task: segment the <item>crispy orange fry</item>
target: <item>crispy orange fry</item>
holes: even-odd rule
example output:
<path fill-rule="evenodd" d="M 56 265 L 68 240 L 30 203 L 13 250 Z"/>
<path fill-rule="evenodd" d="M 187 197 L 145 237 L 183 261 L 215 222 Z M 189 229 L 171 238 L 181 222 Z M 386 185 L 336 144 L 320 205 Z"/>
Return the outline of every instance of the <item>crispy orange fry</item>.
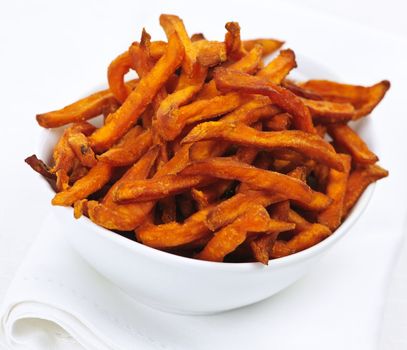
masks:
<path fill-rule="evenodd" d="M 290 201 L 286 200 L 274 204 L 270 207 L 269 212 L 271 218 L 278 220 L 284 221 L 288 221 L 289 214 L 290 208 Z"/>
<path fill-rule="evenodd" d="M 68 124 L 87 120 L 101 115 L 106 110 L 110 109 L 112 105 L 116 105 L 117 101 L 110 90 L 103 90 L 90 95 L 67 106 L 62 109 L 42 114 L 36 116 L 38 124 L 46 128 L 54 128 Z M 135 86 L 138 82 L 134 80 L 134 81 L 126 83 L 131 87 Z"/>
<path fill-rule="evenodd" d="M 198 259 L 221 262 L 227 254 L 232 252 L 241 244 L 245 241 L 246 237 L 249 232 L 280 232 L 290 230 L 294 228 L 295 224 L 288 223 L 271 219 L 264 207 L 257 205 L 251 205 L 253 206 L 233 222 L 216 233 L 212 239 L 207 244 L 203 250 L 196 256 Z"/>
<path fill-rule="evenodd" d="M 279 55 L 257 73 L 257 76 L 264 78 L 275 84 L 281 84 L 281 83 L 291 70 L 297 67 L 295 56 L 295 54 L 292 50 L 288 49 L 280 51 Z"/>
<path fill-rule="evenodd" d="M 298 231 L 301 231 L 305 229 L 310 227 L 312 224 L 295 211 L 291 209 L 288 212 L 288 217 L 287 221 L 292 222 L 296 224 L 296 228 L 294 228 Z"/>
<path fill-rule="evenodd" d="M 358 119 L 372 112 L 372 111 L 383 98 L 390 87 L 390 81 L 384 80 L 370 87 L 366 87 L 355 85 L 343 84 L 325 80 L 311 80 L 299 85 L 321 96 L 325 100 L 337 102 L 350 102 L 356 109 L 353 119 Z"/>
<path fill-rule="evenodd" d="M 284 42 L 279 40 L 273 39 L 254 39 L 252 40 L 244 40 L 243 43 L 245 50 L 249 51 L 257 45 L 261 45 L 263 49 L 263 56 L 267 56 L 276 51 L 284 44 Z"/>
<path fill-rule="evenodd" d="M 198 40 L 200 41 L 193 42 L 192 45 L 194 49 L 197 53 L 197 60 L 202 66 L 206 67 L 210 67 L 215 66 L 223 62 L 227 59 L 226 47 L 225 47 L 224 43 L 216 41 Z"/>
<path fill-rule="evenodd" d="M 347 187 L 347 183 L 349 175 L 351 164 L 351 158 L 349 155 L 341 154 L 344 166 L 344 171 L 339 173 L 336 169 L 331 169 L 328 176 L 328 180 L 326 189 L 326 193 L 333 201 L 328 208 L 323 211 L 319 213 L 317 218 L 318 222 L 328 227 L 332 231 L 336 229 L 341 223 L 341 219 L 343 215 L 343 209 L 344 199 Z"/>
<path fill-rule="evenodd" d="M 214 180 L 206 176 L 182 176 L 172 174 L 163 176 L 156 178 L 144 180 L 139 180 L 119 186 L 114 194 L 114 198 L 116 202 L 124 203 L 138 201 L 149 201 L 167 197 L 184 192 L 192 187 L 203 186 L 213 181 Z"/>
<path fill-rule="evenodd" d="M 90 169 L 88 173 L 83 177 L 74 183 L 74 185 L 68 189 L 60 192 L 56 194 L 52 200 L 52 205 L 68 206 L 72 205 L 77 201 L 83 199 L 102 188 L 110 180 L 112 173 L 112 168 L 109 164 L 102 162 L 98 162 L 94 167 Z"/>
<path fill-rule="evenodd" d="M 205 35 L 202 33 L 195 33 L 191 35 L 191 41 L 194 42 L 199 41 L 206 40 Z"/>
<path fill-rule="evenodd" d="M 285 80 L 281 81 L 281 85 L 289 90 L 298 96 L 301 97 L 312 100 L 323 100 L 323 98 L 318 94 L 317 93 L 307 89 L 304 87 L 299 85 L 293 81 L 288 79 L 283 79 Z"/>
<path fill-rule="evenodd" d="M 268 96 L 272 102 L 286 111 L 293 116 L 293 123 L 296 128 L 303 131 L 311 133 L 315 133 L 315 131 L 310 113 L 308 109 L 298 97 L 290 91 L 263 78 L 253 76 L 237 71 L 233 71 L 223 68 L 218 68 L 215 70 L 214 77 L 217 88 L 222 91 L 235 91 L 253 94 L 260 94 Z"/>
<path fill-rule="evenodd" d="M 263 49 L 261 45 L 255 45 L 251 50 L 240 59 L 229 66 L 229 68 L 235 70 L 244 72 L 250 74 L 255 73 L 258 69 L 261 64 L 262 60 Z"/>
<path fill-rule="evenodd" d="M 372 183 L 380 179 L 388 176 L 388 171 L 384 169 L 377 165 L 368 165 L 365 167 L 361 167 L 356 169 L 352 171 L 348 179 L 347 187 L 345 196 L 344 201 L 343 213 L 343 217 L 346 217 L 354 206 L 359 198 L 367 187 Z"/>
<path fill-rule="evenodd" d="M 188 75 L 192 75 L 194 70 L 195 64 L 197 59 L 197 55 L 196 48 L 193 46 L 190 38 L 186 31 L 183 21 L 179 17 L 174 15 L 162 14 L 160 17 L 160 23 L 166 33 L 168 40 L 173 34 L 177 34 L 181 42 L 184 49 L 185 55 L 183 64 L 183 68 Z"/>
<path fill-rule="evenodd" d="M 72 149 L 76 156 L 83 166 L 92 167 L 96 165 L 97 161 L 94 153 L 89 144 L 87 137 L 82 133 L 78 132 L 68 136 L 68 143 Z"/>
<path fill-rule="evenodd" d="M 293 254 L 300 251 L 304 250 L 318 243 L 327 237 L 331 234 L 331 232 L 328 227 L 320 224 L 312 224 L 307 228 L 297 234 L 291 239 L 287 242 L 279 240 L 275 242 L 271 251 L 271 258 L 277 258 Z"/>
<path fill-rule="evenodd" d="M 235 144 L 273 150 L 273 149 L 286 148 L 293 150 L 338 170 L 343 170 L 342 162 L 331 145 L 317 135 L 307 133 L 297 130 L 291 130 L 275 132 L 268 132 L 258 131 L 243 124 L 234 124 L 222 122 L 209 122 L 202 123 L 195 127 L 182 141 L 183 144 L 206 140 L 218 139 L 228 141 Z"/>
<path fill-rule="evenodd" d="M 147 130 L 143 131 L 139 135 L 138 132 L 137 127 L 131 129 L 122 139 L 123 142 L 121 142 L 111 148 L 99 156 L 98 157 L 99 160 L 106 162 L 114 166 L 126 166 L 131 165 L 135 162 L 151 147 L 152 143 L 152 134 L 151 130 Z"/>
<path fill-rule="evenodd" d="M 291 115 L 287 113 L 281 113 L 274 115 L 264 121 L 264 125 L 267 130 L 274 131 L 281 131 L 286 130 L 289 128 L 291 121 Z"/>
<path fill-rule="evenodd" d="M 241 123 L 249 125 L 254 123 L 264 118 L 270 117 L 280 112 L 280 110 L 276 105 L 271 105 L 270 101 L 267 97 L 261 96 L 257 96 L 246 103 L 243 104 L 238 108 L 232 112 L 224 116 L 221 120 L 226 122 L 233 123 Z"/>
<path fill-rule="evenodd" d="M 309 109 L 314 120 L 321 123 L 337 123 L 346 122 L 352 119 L 355 114 L 355 110 L 353 106 L 349 103 L 343 103 L 327 101 L 320 101 L 301 98 L 303 102 Z"/>
<path fill-rule="evenodd" d="M 252 253 L 254 257 L 255 261 L 259 262 L 265 265 L 268 265 L 268 261 L 269 261 L 271 253 L 271 250 L 277 237 L 277 234 L 272 234 L 262 235 L 249 243 Z"/>
<path fill-rule="evenodd" d="M 50 180 L 56 180 L 56 174 L 52 173 L 50 168 L 34 154 L 29 157 L 26 158 L 25 161 L 32 169 L 44 177 Z"/>
<path fill-rule="evenodd" d="M 208 207 L 199 211 L 189 217 L 182 223 L 173 222 L 160 225 L 145 224 L 135 231 L 139 241 L 148 246 L 161 249 L 166 249 L 184 245 L 193 242 L 197 240 L 211 235 L 211 233 L 204 223 L 207 214 L 211 207 Z"/>
<path fill-rule="evenodd" d="M 140 179 L 146 178 L 157 157 L 159 149 L 158 147 L 153 147 L 136 163 L 124 174 L 122 178 L 113 185 L 100 203 L 96 201 L 90 201 L 86 204 L 89 217 L 95 223 L 106 228 L 127 231 L 133 230 L 137 227 L 138 223 L 135 219 L 137 219 L 139 211 L 139 206 L 132 204 L 116 204 L 113 199 L 113 194 L 120 185 Z"/>
<path fill-rule="evenodd" d="M 148 33 L 143 29 L 141 38 L 140 43 L 134 41 L 130 46 L 128 51 L 132 61 L 132 65 L 140 78 L 145 77 L 154 65 L 149 54 L 150 44 L 150 40 L 149 42 L 150 37 Z"/>
<path fill-rule="evenodd" d="M 243 97 L 236 93 L 230 93 L 225 95 L 217 96 L 207 100 L 199 100 L 184 106 L 174 111 L 168 115 L 165 121 L 165 127 L 159 130 L 163 138 L 167 140 L 174 140 L 182 131 L 185 125 L 191 124 L 200 121 L 209 119 L 227 113 L 236 108 L 244 102 L 244 97 Z"/>
<path fill-rule="evenodd" d="M 225 42 L 228 59 L 232 61 L 236 61 L 242 58 L 246 53 L 246 51 L 241 40 L 240 33 L 240 25 L 236 22 L 228 22 L 225 26 L 227 32 L 225 36 Z"/>
<path fill-rule="evenodd" d="M 379 160 L 377 156 L 370 150 L 366 144 L 352 128 L 347 125 L 340 124 L 337 124 L 329 126 L 328 131 L 329 135 L 334 139 L 335 143 L 343 147 L 351 154 L 353 159 L 356 163 L 365 164 L 374 164 Z"/>
<path fill-rule="evenodd" d="M 70 127 L 65 130 L 62 136 L 54 147 L 53 154 L 54 165 L 51 169 L 51 172 L 56 174 L 57 179 L 56 184 L 57 191 L 67 190 L 69 181 L 69 173 L 72 169 L 74 165 L 75 158 L 75 154 L 70 146 L 68 142 L 69 137 L 73 134 L 78 133 L 84 133 L 86 136 L 95 130 L 94 126 L 86 122 L 74 123 L 71 127 Z"/>
<path fill-rule="evenodd" d="M 183 56 L 183 49 L 177 35 L 173 34 L 169 40 L 168 48 L 166 52 L 148 74 L 141 79 L 139 83 L 119 109 L 111 115 L 110 121 L 93 133 L 90 137 L 90 141 L 93 149 L 98 152 L 103 151 L 112 145 L 131 128 L 158 92 L 175 70 L 181 63 Z"/>
<path fill-rule="evenodd" d="M 124 77 L 127 72 L 132 68 L 132 60 L 131 56 L 127 50 L 112 61 L 108 68 L 108 78 L 109 88 L 112 93 L 117 100 L 123 103 L 131 91 L 130 86 L 126 85 L 124 81 Z"/>

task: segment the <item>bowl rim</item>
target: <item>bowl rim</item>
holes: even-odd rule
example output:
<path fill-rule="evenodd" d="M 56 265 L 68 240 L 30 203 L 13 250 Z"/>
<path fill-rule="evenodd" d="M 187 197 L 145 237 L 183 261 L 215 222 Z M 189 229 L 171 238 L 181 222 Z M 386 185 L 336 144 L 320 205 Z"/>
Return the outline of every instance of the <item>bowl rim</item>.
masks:
<path fill-rule="evenodd" d="M 78 219 L 73 219 L 73 207 L 62 207 L 52 206 L 53 210 L 65 211 L 66 215 L 70 215 L 72 220 L 76 220 L 80 224 L 84 225 L 87 230 L 91 230 L 100 235 L 104 238 L 127 249 L 131 250 L 136 254 L 148 255 L 152 258 L 167 263 L 179 263 L 211 269 L 235 271 L 245 271 L 262 268 L 268 268 L 281 267 L 305 260 L 322 252 L 346 234 L 349 230 L 358 220 L 366 209 L 373 195 L 376 183 L 373 183 L 368 186 L 355 205 L 348 216 L 337 230 L 334 231 L 331 235 L 315 245 L 302 251 L 283 257 L 275 259 L 270 259 L 267 266 L 258 262 L 243 262 L 239 263 L 229 262 L 215 262 L 202 260 L 181 256 L 154 248 L 132 240 L 94 223 L 88 218 L 84 216 Z M 42 130 L 40 137 L 41 141 L 37 153 L 41 156 L 45 155 L 47 141 L 54 131 L 52 130 Z M 46 185 L 51 196 L 55 194 L 48 182 L 40 175 L 38 175 Z"/>

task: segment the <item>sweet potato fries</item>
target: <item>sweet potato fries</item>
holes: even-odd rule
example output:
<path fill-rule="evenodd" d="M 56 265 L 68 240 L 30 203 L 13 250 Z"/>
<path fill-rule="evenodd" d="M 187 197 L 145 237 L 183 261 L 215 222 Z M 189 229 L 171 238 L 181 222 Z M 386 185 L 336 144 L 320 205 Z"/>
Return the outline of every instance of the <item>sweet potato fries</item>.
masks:
<path fill-rule="evenodd" d="M 54 148 L 52 159 L 39 160 L 34 154 L 25 161 L 51 183 L 56 192 L 51 204 L 74 207 L 74 217 L 86 216 L 96 224 L 148 246 L 191 258 L 219 262 L 244 262 L 257 261 L 267 265 L 270 259 L 280 258 L 311 247 L 331 235 L 346 218 L 367 186 L 389 174 L 377 164 L 378 158 L 352 127 L 354 121 L 370 114 L 391 86 L 387 80 L 368 87 L 345 84 L 323 80 L 294 81 L 287 76 L 297 65 L 294 50 L 282 50 L 268 61 L 263 58 L 276 52 L 285 43 L 274 39 L 241 40 L 241 27 L 235 22 L 227 22 L 224 41 L 209 41 L 201 34 L 189 35 L 180 17 L 162 14 L 159 19 L 168 41 L 151 41 L 150 35 L 143 29 L 140 40 L 118 55 L 108 67 L 108 88 L 81 99 L 59 110 L 37 115 L 37 121 L 44 128 L 66 127 Z M 135 71 L 139 78 L 128 81 L 124 78 L 129 71 Z M 100 127 L 95 126 L 87 121 L 98 116 L 103 122 Z"/>

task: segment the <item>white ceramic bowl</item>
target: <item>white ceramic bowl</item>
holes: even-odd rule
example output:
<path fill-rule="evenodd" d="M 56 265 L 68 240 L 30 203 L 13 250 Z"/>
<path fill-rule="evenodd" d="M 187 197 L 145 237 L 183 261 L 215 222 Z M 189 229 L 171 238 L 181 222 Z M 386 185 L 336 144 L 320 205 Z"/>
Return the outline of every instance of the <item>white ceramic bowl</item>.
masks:
<path fill-rule="evenodd" d="M 319 259 L 347 233 L 365 209 L 374 191 L 374 185 L 371 185 L 362 196 L 345 222 L 329 237 L 320 243 L 308 249 L 293 255 L 270 261 L 268 267 L 258 263 L 219 263 L 202 261 L 178 256 L 157 250 L 130 240 L 98 226 L 85 217 L 75 221 L 71 207 L 52 207 L 61 224 L 62 229 L 67 239 L 79 254 L 102 275 L 111 281 L 132 297 L 153 307 L 166 311 L 187 314 L 210 314 L 249 305 L 269 297 L 290 285 L 312 269 Z M 42 134 L 42 144 L 37 155 L 42 159 L 50 159 L 53 147 L 60 134 L 60 130 L 47 131 Z M 50 198 L 54 195 L 53 189 L 44 181 Z"/>

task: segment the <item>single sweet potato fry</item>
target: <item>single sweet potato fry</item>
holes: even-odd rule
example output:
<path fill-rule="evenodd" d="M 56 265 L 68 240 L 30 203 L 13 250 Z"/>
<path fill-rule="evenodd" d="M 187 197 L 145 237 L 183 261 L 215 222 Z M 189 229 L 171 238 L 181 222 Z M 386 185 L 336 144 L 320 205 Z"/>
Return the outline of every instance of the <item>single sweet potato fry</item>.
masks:
<path fill-rule="evenodd" d="M 139 201 L 149 201 L 163 198 L 181 193 L 193 187 L 206 185 L 214 180 L 210 177 L 197 175 L 193 176 L 182 176 L 171 174 L 155 178 L 144 180 L 139 180 L 124 184 L 118 187 L 114 195 L 114 200 L 119 203 L 123 203 Z"/>
<path fill-rule="evenodd" d="M 113 195 L 117 188 L 121 185 L 145 178 L 147 177 L 158 155 L 159 147 L 157 146 L 152 148 L 136 163 L 113 185 L 100 203 L 96 201 L 90 201 L 86 204 L 88 214 L 91 220 L 97 224 L 106 228 L 111 229 L 126 231 L 134 230 L 138 224 L 137 219 L 140 209 L 139 205 L 131 204 L 118 204 L 114 202 Z"/>
<path fill-rule="evenodd" d="M 160 17 L 160 24 L 163 28 L 166 34 L 168 39 L 174 34 L 177 34 L 181 42 L 184 49 L 185 55 L 183 63 L 183 68 L 188 75 L 192 75 L 193 73 L 197 58 L 197 53 L 196 49 L 192 44 L 190 37 L 187 33 L 183 22 L 178 16 L 166 14 L 162 14 Z"/>
<path fill-rule="evenodd" d="M 89 96 L 81 99 L 61 109 L 46 113 L 37 115 L 36 118 L 40 126 L 47 128 L 56 128 L 70 123 L 81 122 L 98 116 L 104 113 L 104 111 L 110 109 L 112 105 L 117 105 L 117 101 L 113 94 L 110 90 L 104 90 L 92 94 Z M 127 83 L 132 89 L 138 83 L 137 79 Z"/>
<path fill-rule="evenodd" d="M 82 178 L 75 182 L 73 186 L 56 194 L 52 200 L 52 205 L 68 206 L 72 205 L 77 201 L 85 198 L 102 188 L 110 180 L 112 173 L 112 168 L 109 164 L 102 162 L 98 162 L 94 167 L 90 169 L 88 173 Z"/>
<path fill-rule="evenodd" d="M 327 101 L 320 101 L 301 98 L 302 102 L 308 107 L 310 111 L 314 121 L 321 123 L 327 124 L 332 123 L 341 123 L 349 121 L 353 119 L 355 115 L 355 110 L 352 104 L 348 103 L 344 103 Z"/>
<path fill-rule="evenodd" d="M 132 68 L 132 58 L 128 51 L 126 51 L 114 59 L 111 63 L 108 68 L 108 78 L 109 88 L 112 93 L 117 100 L 123 103 L 132 90 L 131 87 L 125 84 L 124 79 L 125 74 Z"/>
<path fill-rule="evenodd" d="M 323 100 L 323 99 L 320 95 L 313 91 L 309 90 L 293 81 L 288 79 L 284 79 L 281 83 L 281 85 L 295 94 L 300 97 L 301 97 L 312 100 Z"/>
<path fill-rule="evenodd" d="M 390 81 L 384 80 L 376 84 L 369 87 L 365 87 L 356 85 L 343 84 L 325 80 L 311 80 L 299 85 L 306 89 L 316 93 L 326 100 L 336 102 L 349 102 L 356 108 L 353 120 L 354 119 L 358 119 L 372 112 L 372 111 L 383 98 L 390 87 Z"/>
<path fill-rule="evenodd" d="M 68 143 L 72 149 L 75 154 L 77 158 L 83 166 L 88 167 L 92 167 L 96 165 L 97 161 L 94 153 L 89 144 L 87 137 L 82 133 L 78 132 L 72 134 L 68 136 Z"/>
<path fill-rule="evenodd" d="M 251 74 L 255 73 L 258 69 L 260 67 L 262 60 L 263 49 L 261 45 L 256 45 L 246 54 L 240 59 L 229 66 L 229 68 L 234 70 L 241 71 L 246 73 Z"/>
<path fill-rule="evenodd" d="M 222 156 L 227 150 L 230 146 L 228 142 L 218 141 L 199 141 L 201 142 L 192 143 L 190 148 L 190 152 L 189 156 L 191 161 L 200 160 L 208 158 L 214 156 Z"/>
<path fill-rule="evenodd" d="M 32 169 L 47 179 L 55 181 L 56 180 L 56 176 L 55 174 L 51 172 L 51 170 L 42 160 L 38 159 L 36 155 L 35 154 L 28 157 L 24 160 Z"/>
<path fill-rule="evenodd" d="M 335 143 L 345 148 L 345 150 L 351 154 L 354 161 L 359 164 L 374 164 L 379 160 L 377 156 L 372 152 L 364 141 L 360 137 L 352 128 L 347 125 L 341 124 L 336 124 L 329 126 L 328 131 L 329 135 L 334 139 Z"/>
<path fill-rule="evenodd" d="M 344 219 L 349 213 L 366 188 L 372 183 L 380 179 L 388 176 L 388 171 L 384 169 L 377 165 L 368 165 L 364 167 L 359 167 L 352 171 L 348 179 L 347 187 L 345 196 L 344 200 L 343 215 Z"/>
<path fill-rule="evenodd" d="M 249 243 L 255 261 L 259 262 L 267 266 L 270 259 L 271 251 L 278 234 L 279 233 L 271 233 L 269 234 L 260 236 L 255 239 Z"/>
<path fill-rule="evenodd" d="M 192 43 L 193 48 L 197 53 L 197 62 L 205 67 L 212 67 L 222 63 L 226 61 L 227 57 L 226 48 L 224 42 L 201 40 Z"/>
<path fill-rule="evenodd" d="M 74 152 L 69 144 L 68 140 L 70 136 L 76 133 L 83 133 L 86 135 L 88 135 L 95 130 L 94 126 L 86 122 L 74 123 L 71 127 L 66 129 L 61 137 L 55 146 L 53 152 L 53 157 L 54 165 L 51 169 L 51 172 L 56 174 L 57 179 L 56 184 L 57 191 L 66 190 L 69 186 L 69 174 L 73 167 L 74 163 L 76 157 Z"/>
<path fill-rule="evenodd" d="M 255 75 L 266 79 L 275 84 L 280 84 L 289 73 L 293 69 L 297 67 L 295 56 L 295 54 L 292 50 L 289 49 L 280 51 L 279 55 L 275 58 L 263 68 Z"/>
<path fill-rule="evenodd" d="M 182 141 L 183 144 L 206 140 L 214 140 L 214 139 L 227 141 L 235 144 L 271 150 L 275 149 L 286 148 L 293 150 L 305 156 L 327 165 L 338 170 L 343 170 L 342 162 L 332 146 L 316 134 L 312 134 L 297 130 L 293 130 L 270 132 L 259 131 L 240 123 L 234 124 L 220 121 L 218 122 L 208 122 L 197 125 Z"/>
<path fill-rule="evenodd" d="M 245 40 L 243 41 L 243 45 L 246 51 L 250 51 L 251 50 L 257 45 L 261 45 L 263 49 L 263 57 L 271 54 L 278 50 L 284 43 L 284 41 L 282 41 L 274 39 L 253 39 L 251 40 Z"/>
<path fill-rule="evenodd" d="M 191 41 L 194 42 L 205 40 L 206 40 L 206 38 L 204 34 L 202 33 L 195 33 L 191 35 Z"/>
<path fill-rule="evenodd" d="M 296 228 L 294 228 L 298 231 L 302 231 L 310 227 L 312 224 L 294 210 L 289 208 L 287 221 L 292 222 L 296 224 Z"/>
<path fill-rule="evenodd" d="M 311 225 L 297 234 L 287 242 L 279 240 L 275 242 L 271 251 L 271 258 L 277 258 L 287 256 L 306 249 L 313 246 L 332 234 L 328 227 L 320 224 L 311 224 Z"/>
<path fill-rule="evenodd" d="M 140 127 L 136 127 L 129 130 L 129 132 L 125 135 L 123 137 L 119 143 L 97 157 L 100 160 L 110 164 L 113 166 L 126 166 L 131 165 L 139 159 L 151 146 L 153 141 L 152 138 L 152 134 L 151 130 L 145 130 L 139 133 Z"/>
<path fill-rule="evenodd" d="M 230 123 L 241 123 L 249 125 L 255 123 L 263 118 L 267 118 L 280 113 L 280 109 L 276 106 L 271 104 L 270 100 L 264 96 L 257 96 L 239 107 L 238 108 L 222 117 L 221 120 L 222 121 Z"/>
<path fill-rule="evenodd" d="M 228 22 L 225 26 L 227 32 L 225 36 L 225 43 L 227 54 L 228 59 L 232 61 L 236 61 L 242 58 L 246 53 L 246 51 L 241 40 L 240 33 L 240 25 L 236 22 Z"/>
<path fill-rule="evenodd" d="M 211 207 L 208 207 L 195 213 L 188 218 L 183 223 L 173 222 L 160 225 L 144 224 L 136 230 L 136 235 L 139 241 L 148 246 L 160 249 L 166 249 L 181 246 L 211 235 L 210 231 L 204 223 L 206 216 Z"/>
<path fill-rule="evenodd" d="M 167 51 L 147 75 L 141 79 L 139 83 L 119 109 L 111 115 L 110 121 L 94 132 L 90 137 L 90 141 L 93 149 L 98 152 L 104 151 L 112 145 L 130 129 L 136 122 L 141 114 L 152 101 L 158 92 L 181 63 L 184 55 L 183 48 L 178 37 L 175 33 L 169 40 Z"/>
<path fill-rule="evenodd" d="M 347 183 L 351 166 L 351 157 L 345 154 L 341 154 L 342 159 L 344 167 L 344 172 L 339 172 L 334 169 L 330 169 L 326 190 L 326 194 L 333 200 L 329 207 L 319 213 L 317 217 L 318 222 L 328 227 L 332 232 L 341 224 L 341 220 L 343 215 L 343 210 L 344 198 L 346 193 L 347 187 Z"/>
<path fill-rule="evenodd" d="M 235 91 L 252 94 L 261 94 L 269 97 L 272 102 L 286 111 L 293 116 L 293 124 L 298 129 L 310 133 L 315 133 L 311 115 L 308 109 L 298 97 L 290 91 L 263 78 L 255 76 L 251 76 L 242 72 L 234 71 L 218 67 L 220 68 L 215 69 L 214 78 L 217 88 L 221 91 Z"/>
<path fill-rule="evenodd" d="M 284 221 L 288 221 L 289 214 L 290 208 L 290 202 L 289 200 L 285 200 L 274 204 L 270 206 L 269 210 L 269 214 L 271 218 L 278 220 Z"/>

